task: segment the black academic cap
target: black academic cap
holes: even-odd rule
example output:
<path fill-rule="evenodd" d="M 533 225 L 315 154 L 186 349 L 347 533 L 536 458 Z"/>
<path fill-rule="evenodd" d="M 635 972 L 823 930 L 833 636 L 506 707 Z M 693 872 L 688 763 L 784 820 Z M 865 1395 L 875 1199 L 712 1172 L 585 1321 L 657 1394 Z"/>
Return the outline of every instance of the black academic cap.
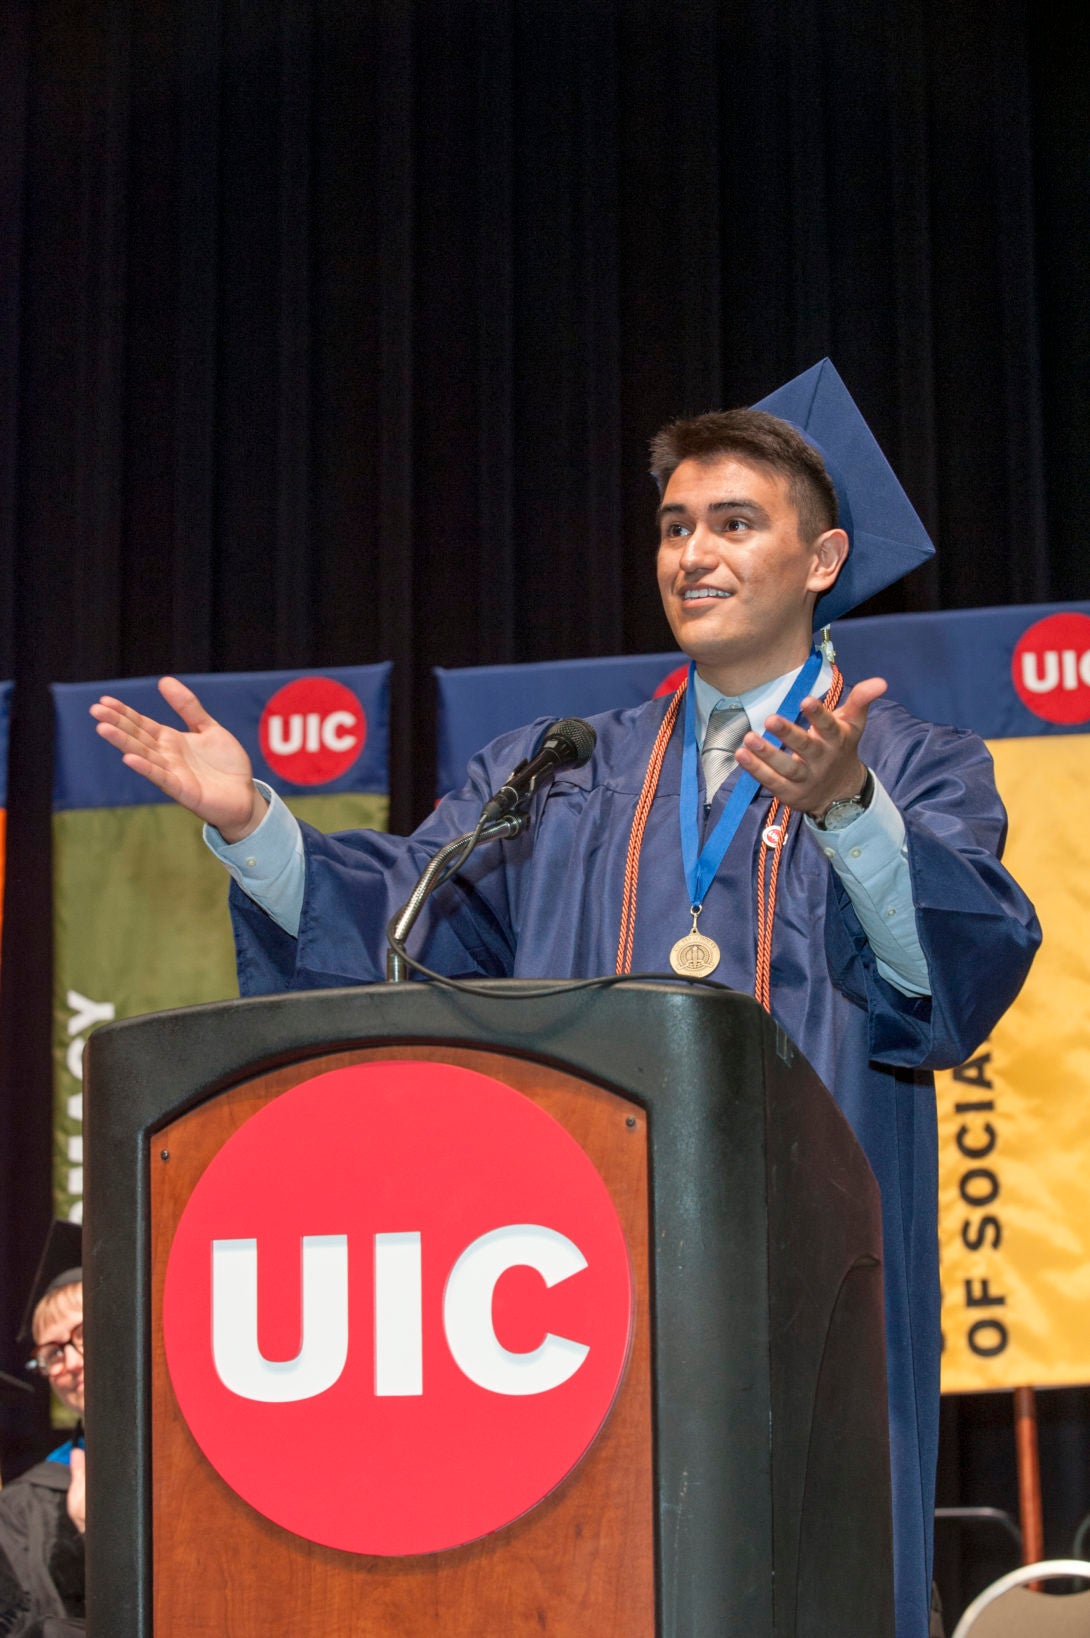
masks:
<path fill-rule="evenodd" d="M 897 580 L 933 555 L 935 548 L 908 497 L 832 363 L 826 358 L 751 407 L 771 413 L 795 426 L 823 458 L 837 494 L 841 525 L 847 532 L 852 547 L 834 587 L 817 602 L 814 616 L 815 630 L 831 622 Z"/>
<path fill-rule="evenodd" d="M 40 1300 L 50 1291 L 82 1280 L 82 1228 L 80 1224 L 62 1220 L 54 1220 L 48 1233 L 31 1288 L 17 1340 L 24 1342 L 32 1339 L 32 1322 L 35 1309 Z"/>

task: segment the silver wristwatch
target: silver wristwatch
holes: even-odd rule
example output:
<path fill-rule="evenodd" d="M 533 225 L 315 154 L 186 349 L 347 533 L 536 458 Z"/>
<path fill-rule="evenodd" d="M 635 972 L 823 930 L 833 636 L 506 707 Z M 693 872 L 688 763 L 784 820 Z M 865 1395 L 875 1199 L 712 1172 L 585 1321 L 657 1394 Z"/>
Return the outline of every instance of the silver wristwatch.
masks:
<path fill-rule="evenodd" d="M 873 798 L 875 781 L 872 771 L 867 767 L 862 789 L 856 796 L 832 802 L 820 817 L 814 815 L 814 824 L 820 829 L 826 831 L 842 830 L 868 809 Z"/>

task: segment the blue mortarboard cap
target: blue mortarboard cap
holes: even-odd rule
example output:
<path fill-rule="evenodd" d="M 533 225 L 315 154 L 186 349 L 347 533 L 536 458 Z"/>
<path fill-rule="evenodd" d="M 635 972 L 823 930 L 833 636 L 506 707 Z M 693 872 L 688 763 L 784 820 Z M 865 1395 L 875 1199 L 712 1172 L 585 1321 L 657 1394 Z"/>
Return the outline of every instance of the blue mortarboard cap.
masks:
<path fill-rule="evenodd" d="M 815 630 L 831 622 L 900 578 L 933 555 L 935 547 L 894 472 L 831 362 L 826 358 L 751 407 L 771 413 L 795 426 L 822 456 L 837 493 L 841 525 L 848 534 L 852 549 L 833 588 L 818 601 L 815 610 Z"/>

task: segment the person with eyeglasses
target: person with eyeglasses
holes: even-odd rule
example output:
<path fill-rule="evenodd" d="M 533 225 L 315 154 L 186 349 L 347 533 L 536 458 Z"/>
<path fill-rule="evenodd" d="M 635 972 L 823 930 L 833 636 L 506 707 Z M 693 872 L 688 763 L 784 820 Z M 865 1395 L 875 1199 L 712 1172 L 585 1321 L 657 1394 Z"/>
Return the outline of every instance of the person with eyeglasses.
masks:
<path fill-rule="evenodd" d="M 0 1576 L 0 1588 L 13 1581 L 18 1591 L 0 1595 L 0 1638 L 60 1638 L 63 1634 L 82 1633 L 85 1601 L 83 1540 L 86 1527 L 85 1459 L 82 1424 L 84 1410 L 83 1269 L 70 1259 L 78 1255 L 79 1225 L 54 1223 L 32 1291 L 31 1311 L 24 1325 L 34 1344 L 25 1368 L 40 1380 L 47 1382 L 60 1403 L 80 1419 L 66 1440 L 46 1458 L 0 1490 L 0 1561 L 10 1573 Z"/>

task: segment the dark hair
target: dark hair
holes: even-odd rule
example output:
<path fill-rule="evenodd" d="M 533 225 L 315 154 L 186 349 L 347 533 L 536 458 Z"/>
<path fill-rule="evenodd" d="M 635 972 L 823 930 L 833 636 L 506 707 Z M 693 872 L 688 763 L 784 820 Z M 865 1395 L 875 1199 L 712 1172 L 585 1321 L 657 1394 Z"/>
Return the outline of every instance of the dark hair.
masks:
<path fill-rule="evenodd" d="M 651 471 L 662 495 L 676 467 L 689 458 L 706 464 L 730 455 L 774 472 L 787 479 L 788 493 L 798 515 L 800 535 L 808 541 L 838 524 L 838 508 L 835 490 L 821 456 L 792 425 L 765 411 L 743 408 L 675 420 L 666 426 L 650 441 Z"/>

